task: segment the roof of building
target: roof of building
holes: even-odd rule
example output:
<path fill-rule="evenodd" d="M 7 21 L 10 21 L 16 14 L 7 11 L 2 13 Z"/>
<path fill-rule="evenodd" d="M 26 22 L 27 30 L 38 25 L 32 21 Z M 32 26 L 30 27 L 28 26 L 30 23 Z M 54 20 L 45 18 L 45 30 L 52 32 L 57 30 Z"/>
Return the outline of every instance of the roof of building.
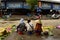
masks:
<path fill-rule="evenodd" d="M 39 0 L 37 1 L 42 1 L 49 2 L 60 3 L 60 0 Z"/>
<path fill-rule="evenodd" d="M 3 0 L 1 1 L 13 2 L 23 2 L 27 0 Z"/>

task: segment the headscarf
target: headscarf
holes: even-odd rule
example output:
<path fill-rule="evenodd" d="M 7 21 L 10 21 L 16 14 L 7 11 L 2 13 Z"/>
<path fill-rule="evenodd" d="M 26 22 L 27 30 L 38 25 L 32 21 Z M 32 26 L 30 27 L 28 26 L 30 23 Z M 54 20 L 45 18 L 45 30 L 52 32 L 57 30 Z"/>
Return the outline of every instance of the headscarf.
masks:
<path fill-rule="evenodd" d="M 22 17 L 20 20 L 20 23 L 24 23 L 24 19 Z"/>

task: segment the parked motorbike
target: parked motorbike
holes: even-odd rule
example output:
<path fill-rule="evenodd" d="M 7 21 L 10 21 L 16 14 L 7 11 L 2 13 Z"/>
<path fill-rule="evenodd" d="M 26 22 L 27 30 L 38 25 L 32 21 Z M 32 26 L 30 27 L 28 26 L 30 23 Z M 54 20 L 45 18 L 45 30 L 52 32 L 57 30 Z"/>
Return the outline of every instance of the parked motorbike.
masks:
<path fill-rule="evenodd" d="M 55 19 L 59 19 L 60 18 L 60 14 L 54 14 L 50 16 L 52 17 L 51 18 Z"/>

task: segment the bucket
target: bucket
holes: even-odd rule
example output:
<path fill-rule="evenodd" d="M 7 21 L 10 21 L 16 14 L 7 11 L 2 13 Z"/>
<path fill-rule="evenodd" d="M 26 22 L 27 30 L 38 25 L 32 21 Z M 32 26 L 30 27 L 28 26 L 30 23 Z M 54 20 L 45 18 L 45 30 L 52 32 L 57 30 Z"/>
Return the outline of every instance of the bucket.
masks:
<path fill-rule="evenodd" d="M 19 35 L 23 35 L 23 32 L 19 31 L 18 32 Z"/>

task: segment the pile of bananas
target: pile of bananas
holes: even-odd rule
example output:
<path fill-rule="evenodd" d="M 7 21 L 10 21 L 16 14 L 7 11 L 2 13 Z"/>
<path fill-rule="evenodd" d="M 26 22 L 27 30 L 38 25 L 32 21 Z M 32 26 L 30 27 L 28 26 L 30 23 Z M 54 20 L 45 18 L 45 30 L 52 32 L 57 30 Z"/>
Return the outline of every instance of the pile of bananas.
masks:
<path fill-rule="evenodd" d="M 47 31 L 49 34 L 49 35 L 53 35 L 53 31 L 55 27 L 53 26 L 44 26 L 42 27 L 43 33 Z"/>

